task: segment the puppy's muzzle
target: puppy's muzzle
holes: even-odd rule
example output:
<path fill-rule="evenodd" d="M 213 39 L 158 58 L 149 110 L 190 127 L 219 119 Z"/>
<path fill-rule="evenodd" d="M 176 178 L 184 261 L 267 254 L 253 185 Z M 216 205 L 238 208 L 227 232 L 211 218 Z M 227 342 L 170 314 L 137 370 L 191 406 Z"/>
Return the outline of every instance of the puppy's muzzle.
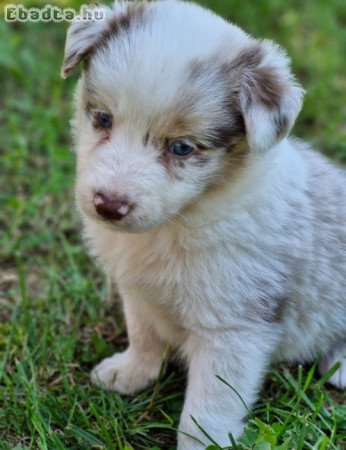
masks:
<path fill-rule="evenodd" d="M 109 195 L 102 193 L 97 193 L 94 198 L 94 205 L 97 213 L 105 219 L 111 221 L 119 221 L 125 217 L 128 214 L 132 207 L 127 198 L 115 194 Z"/>

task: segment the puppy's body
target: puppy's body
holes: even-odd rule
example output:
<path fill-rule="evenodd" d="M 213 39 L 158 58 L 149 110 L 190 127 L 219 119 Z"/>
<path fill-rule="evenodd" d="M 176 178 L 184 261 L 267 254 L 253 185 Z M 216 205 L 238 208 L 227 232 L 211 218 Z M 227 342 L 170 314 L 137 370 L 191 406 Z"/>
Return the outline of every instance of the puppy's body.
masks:
<path fill-rule="evenodd" d="M 179 429 L 206 441 L 191 420 L 191 414 L 221 445 L 228 445 L 228 431 L 240 437 L 245 408 L 235 393 L 215 377 L 220 376 L 230 383 L 249 406 L 254 402 L 268 363 L 280 359 L 309 361 L 322 354 L 321 371 L 326 372 L 346 351 L 346 229 L 346 175 L 303 144 L 285 137 L 300 110 L 302 91 L 291 76 L 285 55 L 273 43 L 255 41 L 236 27 L 193 5 L 176 2 L 158 2 L 154 4 L 121 4 L 113 10 L 103 8 L 106 19 L 103 24 L 74 24 L 69 31 L 64 69 L 66 75 L 87 55 L 89 61 L 77 92 L 76 136 L 78 157 L 77 200 L 83 214 L 86 235 L 92 251 L 110 277 L 116 278 L 123 301 L 130 343 L 128 351 L 103 361 L 93 372 L 93 380 L 111 389 L 124 393 L 133 393 L 147 386 L 157 377 L 166 343 L 179 350 L 189 365 L 189 382 Z M 203 447 L 182 433 L 178 438 L 178 450 Z M 346 374 L 344 365 L 331 380 L 340 387 L 346 386 Z M 176 142 L 194 147 L 187 157 L 175 154 Z M 109 204 L 113 209 L 113 218 L 109 220 Z M 108 220 L 101 219 L 100 212 L 108 215 Z"/>

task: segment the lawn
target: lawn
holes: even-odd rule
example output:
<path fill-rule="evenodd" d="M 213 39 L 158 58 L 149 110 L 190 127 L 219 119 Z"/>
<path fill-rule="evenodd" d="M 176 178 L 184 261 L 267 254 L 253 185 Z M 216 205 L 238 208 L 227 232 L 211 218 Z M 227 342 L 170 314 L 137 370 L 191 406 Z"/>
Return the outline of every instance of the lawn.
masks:
<path fill-rule="evenodd" d="M 166 373 L 155 386 L 135 397 L 125 398 L 96 389 L 89 383 L 89 371 L 101 359 L 126 346 L 126 334 L 116 298 L 110 303 L 105 277 L 86 253 L 81 238 L 81 223 L 75 210 L 73 188 L 75 157 L 73 153 L 68 124 L 71 113 L 72 94 L 76 76 L 64 81 L 59 78 L 66 24 L 6 23 L 0 18 L 0 352 L 0 449 L 163 449 L 174 449 L 176 429 L 183 399 L 185 374 L 178 366 L 169 365 Z M 293 132 L 341 163 L 346 163 L 346 2 L 342 0 L 288 0 L 242 0 L 207 0 L 199 2 L 208 5 L 256 36 L 274 39 L 286 48 L 293 59 L 294 71 L 307 90 L 305 105 Z M 258 402 L 249 417 L 250 423 L 238 448 L 259 450 L 346 449 L 346 393 L 335 391 L 315 375 L 315 365 L 289 367 L 284 362 L 270 371 Z"/>

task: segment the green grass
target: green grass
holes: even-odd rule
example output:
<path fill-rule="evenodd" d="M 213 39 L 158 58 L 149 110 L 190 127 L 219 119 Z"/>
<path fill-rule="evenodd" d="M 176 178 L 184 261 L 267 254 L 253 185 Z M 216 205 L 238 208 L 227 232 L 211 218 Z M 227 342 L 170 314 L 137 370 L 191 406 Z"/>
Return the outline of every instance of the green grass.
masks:
<path fill-rule="evenodd" d="M 75 212 L 73 194 L 74 162 L 68 127 L 75 78 L 63 82 L 59 77 L 66 26 L 57 24 L 17 24 L 10 26 L 1 20 L 0 27 L 0 304 L 0 449 L 131 449 L 169 449 L 175 447 L 175 434 L 183 399 L 185 376 L 181 369 L 172 365 L 156 386 L 133 398 L 124 398 L 98 390 L 89 383 L 88 372 L 100 359 L 126 347 L 126 335 L 119 309 L 106 303 L 107 291 L 104 276 L 86 254 L 81 241 L 79 219 Z M 294 132 L 341 162 L 346 162 L 346 94 L 345 84 L 346 3 L 342 0 L 289 1 L 269 0 L 257 1 L 215 0 L 205 2 L 258 37 L 273 38 L 287 48 L 293 59 L 294 70 L 308 91 L 304 108 Z M 239 449 L 267 450 L 272 449 L 346 449 L 346 395 L 330 388 L 315 375 L 315 366 L 289 368 L 284 363 L 270 372 Z"/>

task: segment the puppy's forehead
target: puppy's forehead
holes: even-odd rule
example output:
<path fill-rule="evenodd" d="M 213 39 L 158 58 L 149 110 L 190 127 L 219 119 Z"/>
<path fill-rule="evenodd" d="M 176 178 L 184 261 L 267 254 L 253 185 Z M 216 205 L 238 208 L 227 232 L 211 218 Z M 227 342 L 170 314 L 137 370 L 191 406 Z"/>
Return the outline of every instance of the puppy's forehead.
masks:
<path fill-rule="evenodd" d="M 116 104 L 120 109 L 122 100 L 127 104 L 136 103 L 137 107 L 142 105 L 159 109 L 173 107 L 180 95 L 187 95 L 184 91 L 191 82 L 191 76 L 199 61 L 214 60 L 213 56 L 218 55 L 221 60 L 222 54 L 229 59 L 237 54 L 248 38 L 243 31 L 210 12 L 194 4 L 178 2 L 168 0 L 163 2 L 143 3 L 140 9 L 137 4 L 128 3 L 125 15 L 123 10 L 114 32 L 110 32 L 100 47 L 95 50 L 86 72 L 86 80 L 90 89 L 95 91 L 105 102 Z"/>

